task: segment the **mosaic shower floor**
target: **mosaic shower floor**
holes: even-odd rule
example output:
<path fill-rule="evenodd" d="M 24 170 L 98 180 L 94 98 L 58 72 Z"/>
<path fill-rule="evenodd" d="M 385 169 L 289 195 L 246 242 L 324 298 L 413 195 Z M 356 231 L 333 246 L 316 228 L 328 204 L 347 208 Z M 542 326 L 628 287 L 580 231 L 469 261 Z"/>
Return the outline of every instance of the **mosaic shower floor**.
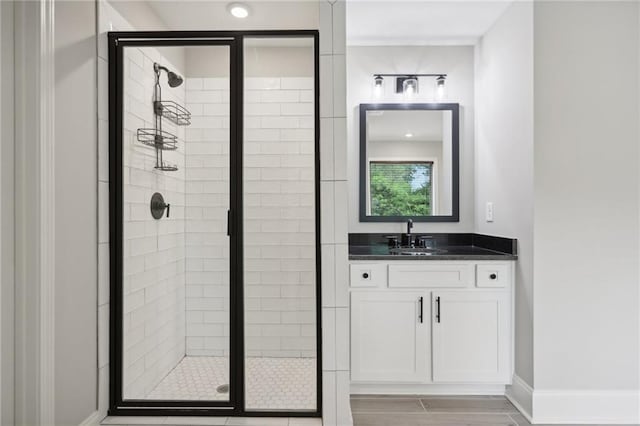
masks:
<path fill-rule="evenodd" d="M 314 410 L 316 406 L 316 358 L 268 358 L 256 357 L 246 359 L 246 405 L 249 410 Z M 162 400 L 227 400 L 230 394 L 217 392 L 218 387 L 229 382 L 229 365 L 227 357 L 209 357 L 187 356 L 148 394 L 147 399 Z"/>

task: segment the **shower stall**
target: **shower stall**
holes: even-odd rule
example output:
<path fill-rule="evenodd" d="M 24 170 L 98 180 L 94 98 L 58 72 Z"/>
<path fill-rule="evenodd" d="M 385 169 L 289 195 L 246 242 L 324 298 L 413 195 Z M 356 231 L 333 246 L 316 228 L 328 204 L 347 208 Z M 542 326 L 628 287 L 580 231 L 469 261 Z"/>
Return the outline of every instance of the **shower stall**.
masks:
<path fill-rule="evenodd" d="M 321 411 L 319 190 L 318 31 L 256 31 L 252 32 L 117 32 L 109 34 L 111 307 L 110 338 L 111 414 L 260 415 L 319 416 Z"/>

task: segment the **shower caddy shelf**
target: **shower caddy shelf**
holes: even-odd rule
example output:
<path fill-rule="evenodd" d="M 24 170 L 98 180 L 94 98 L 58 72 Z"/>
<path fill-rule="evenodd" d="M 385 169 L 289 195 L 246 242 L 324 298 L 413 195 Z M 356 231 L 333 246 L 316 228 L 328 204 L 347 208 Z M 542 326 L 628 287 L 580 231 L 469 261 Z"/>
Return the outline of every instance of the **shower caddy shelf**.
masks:
<path fill-rule="evenodd" d="M 145 145 L 154 147 L 161 150 L 170 151 L 177 149 L 177 137 L 171 133 L 153 128 L 139 128 L 137 131 L 137 140 Z"/>
<path fill-rule="evenodd" d="M 154 110 L 155 114 L 167 119 L 175 124 L 179 126 L 186 126 L 191 124 L 191 113 L 183 106 L 173 101 L 166 101 L 158 100 L 154 102 Z"/>
<path fill-rule="evenodd" d="M 175 135 L 162 129 L 162 122 L 163 118 L 179 126 L 186 126 L 191 124 L 191 113 L 183 106 L 173 101 L 163 101 L 162 96 L 160 82 L 160 76 L 161 70 L 166 68 L 160 66 L 156 63 L 154 66 L 155 80 L 153 105 L 155 122 L 154 128 L 137 128 L 137 141 L 148 146 L 154 147 L 156 151 L 156 164 L 154 169 L 164 171 L 178 171 L 177 165 L 166 163 L 163 158 L 163 151 L 175 151 L 178 147 L 178 137 Z"/>

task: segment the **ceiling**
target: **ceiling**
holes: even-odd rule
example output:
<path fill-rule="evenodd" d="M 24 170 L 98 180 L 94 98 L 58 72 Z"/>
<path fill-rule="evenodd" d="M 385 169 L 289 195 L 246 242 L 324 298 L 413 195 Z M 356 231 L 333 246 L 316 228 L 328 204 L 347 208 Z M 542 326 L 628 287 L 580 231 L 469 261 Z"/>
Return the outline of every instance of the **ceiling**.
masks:
<path fill-rule="evenodd" d="M 470 1 L 447 0 L 449 1 L 417 0 L 410 1 L 402 0 L 348 0 L 347 5 L 347 45 L 465 45 L 474 44 L 493 24 L 502 14 L 512 0 L 484 1 L 480 0 Z"/>
<path fill-rule="evenodd" d="M 150 0 L 146 2 L 170 30 L 250 30 L 261 29 L 265 30 L 276 29 L 319 29 L 319 11 L 318 2 L 314 0 L 300 0 L 278 1 L 263 0 L 239 1 L 249 7 L 250 15 L 244 19 L 239 19 L 231 16 L 227 9 L 228 4 L 235 1 L 205 0 Z M 110 0 L 114 2 L 122 2 L 122 0 Z"/>
<path fill-rule="evenodd" d="M 348 45 L 473 45 L 493 24 L 513 0 L 347 0 L 346 36 Z M 138 0 L 109 0 L 114 6 L 137 23 L 141 29 L 198 30 L 309 29 L 319 29 L 319 8 L 317 0 L 249 0 L 241 2 L 249 6 L 250 16 L 244 19 L 233 18 L 226 8 L 233 0 L 150 0 L 142 2 Z M 144 28 L 150 25 L 154 28 Z"/>

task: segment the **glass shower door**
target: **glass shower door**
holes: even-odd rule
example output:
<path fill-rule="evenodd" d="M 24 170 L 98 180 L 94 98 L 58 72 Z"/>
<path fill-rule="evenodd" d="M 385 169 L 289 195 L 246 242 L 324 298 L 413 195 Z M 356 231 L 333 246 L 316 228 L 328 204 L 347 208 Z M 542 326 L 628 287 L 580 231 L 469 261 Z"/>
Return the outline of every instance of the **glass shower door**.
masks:
<path fill-rule="evenodd" d="M 243 216 L 244 238 L 244 282 L 245 406 L 247 411 L 291 411 L 314 412 L 318 407 L 318 290 L 317 189 L 315 83 L 316 64 L 314 37 L 246 37 L 244 41 Z"/>
<path fill-rule="evenodd" d="M 318 416 L 321 412 L 319 219 L 318 46 L 318 31 L 260 32 L 130 32 L 109 34 L 110 245 L 111 258 L 110 359 L 111 415 L 151 415 L 260 416 Z"/>
<path fill-rule="evenodd" d="M 123 47 L 122 140 L 123 245 L 122 344 L 122 400 L 230 402 L 230 317 L 231 271 L 230 240 L 227 230 L 227 216 L 231 205 L 230 182 L 230 109 L 230 45 L 207 46 L 195 45 L 165 46 L 151 43 Z"/>

